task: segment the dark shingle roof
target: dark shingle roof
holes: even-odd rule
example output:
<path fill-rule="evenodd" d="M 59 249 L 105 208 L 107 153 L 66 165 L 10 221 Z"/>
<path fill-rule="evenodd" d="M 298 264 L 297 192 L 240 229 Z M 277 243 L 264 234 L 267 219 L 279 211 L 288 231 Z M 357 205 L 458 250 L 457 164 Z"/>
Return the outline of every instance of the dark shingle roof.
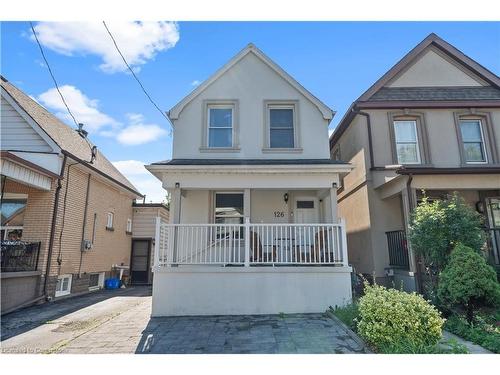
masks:
<path fill-rule="evenodd" d="M 388 101 L 392 100 L 425 101 L 441 101 L 470 100 L 496 100 L 500 99 L 500 89 L 492 87 L 383 87 L 372 96 L 368 101 Z"/>
<path fill-rule="evenodd" d="M 23 92 L 2 77 L 0 81 L 1 86 L 17 103 L 46 133 L 61 149 L 74 156 L 82 160 L 86 161 L 90 160 L 91 153 L 87 141 L 80 136 L 76 131 L 64 123 L 51 113 Z M 128 179 L 116 169 L 112 163 L 98 150 L 96 158 L 92 166 L 110 178 L 118 182 L 139 195 L 141 195 Z"/>
<path fill-rule="evenodd" d="M 173 160 L 168 160 L 152 163 L 154 165 L 310 165 L 345 164 L 345 162 L 328 159 L 171 159 Z"/>

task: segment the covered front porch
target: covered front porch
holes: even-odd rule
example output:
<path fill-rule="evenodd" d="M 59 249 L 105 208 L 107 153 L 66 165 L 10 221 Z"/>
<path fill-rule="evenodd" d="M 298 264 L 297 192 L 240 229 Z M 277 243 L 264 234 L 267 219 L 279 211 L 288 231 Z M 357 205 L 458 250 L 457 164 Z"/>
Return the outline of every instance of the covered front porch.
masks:
<path fill-rule="evenodd" d="M 393 277 L 398 286 L 402 280 L 408 289 L 416 288 L 415 278 L 419 265 L 407 239 L 408 226 L 412 209 L 420 203 L 425 195 L 430 200 L 444 199 L 450 195 L 456 193 L 461 197 L 475 210 L 483 216 L 483 223 L 486 236 L 485 249 L 488 262 L 493 265 L 500 266 L 500 191 L 499 187 L 500 176 L 496 175 L 491 176 L 482 174 L 478 175 L 428 175 L 424 174 L 409 176 L 402 175 L 379 187 L 378 192 L 384 203 L 394 211 L 388 214 L 400 219 L 388 224 L 385 229 L 385 236 L 384 241 L 386 245 L 388 258 L 387 274 Z"/>
<path fill-rule="evenodd" d="M 153 296 L 153 316 L 174 315 L 251 314 L 322 312 L 330 305 L 343 305 L 351 300 L 351 269 L 348 264 L 345 225 L 337 215 L 337 191 L 340 173 L 346 173 L 350 167 L 345 165 L 335 165 L 326 160 L 324 164 L 272 165 L 219 165 L 215 168 L 195 166 L 147 167 L 161 179 L 171 195 L 169 224 L 157 220 L 156 227 Z"/>

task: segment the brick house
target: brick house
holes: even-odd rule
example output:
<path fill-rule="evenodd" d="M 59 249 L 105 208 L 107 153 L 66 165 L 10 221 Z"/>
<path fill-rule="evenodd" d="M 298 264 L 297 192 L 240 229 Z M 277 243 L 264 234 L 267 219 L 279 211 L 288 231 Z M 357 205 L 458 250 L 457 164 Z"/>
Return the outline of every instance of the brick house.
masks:
<path fill-rule="evenodd" d="M 2 256 L 2 313 L 38 301 L 82 293 L 102 287 L 105 278 L 118 269 L 128 269 L 130 262 L 132 231 L 133 201 L 142 196 L 137 190 L 87 138 L 85 132 L 72 129 L 2 77 L 1 85 L 1 166 L 2 220 L 1 224 Z"/>

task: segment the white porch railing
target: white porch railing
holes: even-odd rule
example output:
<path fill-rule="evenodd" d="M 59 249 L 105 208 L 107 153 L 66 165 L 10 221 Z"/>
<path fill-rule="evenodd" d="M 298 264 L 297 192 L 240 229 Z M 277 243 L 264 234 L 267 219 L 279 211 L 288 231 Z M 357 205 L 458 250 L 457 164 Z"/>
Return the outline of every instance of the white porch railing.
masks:
<path fill-rule="evenodd" d="M 337 224 L 256 224 L 248 222 L 241 224 L 170 224 L 162 223 L 158 217 L 156 224 L 155 257 L 155 266 L 160 267 L 176 265 L 209 265 L 232 266 L 283 265 L 348 265 L 345 225 L 343 221 Z"/>

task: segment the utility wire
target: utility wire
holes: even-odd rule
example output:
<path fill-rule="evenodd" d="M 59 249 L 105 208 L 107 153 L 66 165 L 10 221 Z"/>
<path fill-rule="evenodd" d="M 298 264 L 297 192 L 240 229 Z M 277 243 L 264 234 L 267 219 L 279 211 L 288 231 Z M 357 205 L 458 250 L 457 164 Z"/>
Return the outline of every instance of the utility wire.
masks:
<path fill-rule="evenodd" d="M 34 37 L 36 41 L 40 51 L 43 59 L 47 67 L 51 77 L 55 85 L 56 89 L 60 96 L 63 103 L 67 110 L 67 111 L 73 120 L 78 130 L 80 130 L 80 125 L 71 111 L 59 87 L 43 49 L 41 44 L 34 29 L 33 22 L 29 21 L 30 26 Z M 90 164 L 92 164 L 96 156 L 97 151 L 97 147 L 90 142 L 87 137 L 88 136 L 83 136 L 91 152 Z"/>
<path fill-rule="evenodd" d="M 117 51 L 121 57 L 124 63 L 135 79 L 141 88 L 142 90 L 149 100 L 153 105 L 168 122 L 170 124 L 171 124 L 170 120 L 154 101 L 148 93 L 143 85 L 129 64 L 126 60 L 119 47 L 118 46 L 116 41 L 108 27 L 105 21 L 103 21 L 103 24 L 113 43 Z"/>
<path fill-rule="evenodd" d="M 46 57 L 43 49 L 35 31 L 33 25 L 34 24 L 30 21 L 30 25 L 32 32 L 40 50 L 41 54 L 43 58 L 57 90 L 61 98 L 63 103 L 74 122 L 78 129 L 79 125 L 79 124 L 70 109 L 63 95 L 60 90 L 56 80 L 50 66 Z"/>

